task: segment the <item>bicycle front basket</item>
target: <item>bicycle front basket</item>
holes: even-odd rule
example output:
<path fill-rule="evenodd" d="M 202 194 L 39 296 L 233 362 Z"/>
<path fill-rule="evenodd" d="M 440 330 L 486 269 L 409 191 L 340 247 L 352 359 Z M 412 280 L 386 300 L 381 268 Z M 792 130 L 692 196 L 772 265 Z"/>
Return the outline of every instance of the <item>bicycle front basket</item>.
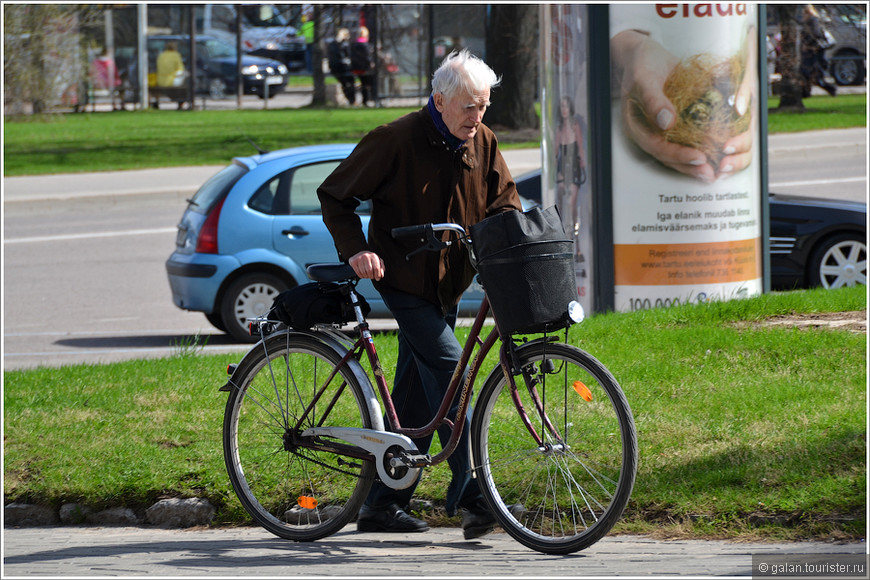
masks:
<path fill-rule="evenodd" d="M 573 241 L 566 237 L 558 211 L 554 205 L 544 210 L 534 208 L 525 213 L 513 211 L 492 216 L 471 227 L 470 232 L 480 280 L 488 297 L 500 330 L 504 334 L 524 334 L 557 330 L 570 325 L 569 304 L 578 299 L 574 266 Z"/>

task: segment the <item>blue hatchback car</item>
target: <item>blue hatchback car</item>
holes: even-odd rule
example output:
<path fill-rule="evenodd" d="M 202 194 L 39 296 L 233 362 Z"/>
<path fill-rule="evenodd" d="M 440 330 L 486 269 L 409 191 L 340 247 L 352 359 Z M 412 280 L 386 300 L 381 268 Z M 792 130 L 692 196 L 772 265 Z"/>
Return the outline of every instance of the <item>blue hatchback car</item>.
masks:
<path fill-rule="evenodd" d="M 322 220 L 316 189 L 355 146 L 349 145 L 323 145 L 286 149 L 249 157 L 239 157 L 207 181 L 190 200 L 178 226 L 175 250 L 165 263 L 174 303 L 182 309 L 203 312 L 211 324 L 240 341 L 251 342 L 246 319 L 266 314 L 278 292 L 308 282 L 306 268 L 309 264 L 339 261 L 332 238 Z M 369 280 L 362 280 L 358 287 L 372 307 L 371 317 L 390 317 L 389 312 Z M 483 294 L 476 281 L 466 293 L 460 306 L 461 314 L 470 316 L 477 313 Z M 366 231 L 368 223 L 369 204 L 363 203 L 358 210 Z"/>

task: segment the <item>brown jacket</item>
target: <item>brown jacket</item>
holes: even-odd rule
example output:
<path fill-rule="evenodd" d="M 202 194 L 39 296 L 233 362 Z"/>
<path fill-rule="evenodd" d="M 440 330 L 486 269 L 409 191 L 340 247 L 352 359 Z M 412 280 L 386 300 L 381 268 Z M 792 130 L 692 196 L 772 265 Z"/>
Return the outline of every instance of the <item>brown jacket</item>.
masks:
<path fill-rule="evenodd" d="M 369 250 L 381 256 L 385 263 L 385 277 L 375 285 L 379 289 L 392 289 L 420 297 L 446 309 L 455 305 L 472 280 L 474 273 L 463 244 L 455 244 L 440 252 L 422 252 L 407 260 L 405 256 L 420 246 L 419 241 L 407 238 L 395 240 L 390 233 L 394 227 L 449 222 L 468 227 L 495 213 L 521 209 L 517 190 L 491 130 L 481 124 L 474 138 L 457 150 L 451 149 L 436 128 L 427 108 L 423 108 L 371 131 L 323 183 L 318 190 L 324 221 L 331 233 L 341 259 L 345 261 L 360 251 Z M 367 243 L 359 218 L 353 213 L 359 202 L 355 198 L 372 201 L 372 210 Z"/>

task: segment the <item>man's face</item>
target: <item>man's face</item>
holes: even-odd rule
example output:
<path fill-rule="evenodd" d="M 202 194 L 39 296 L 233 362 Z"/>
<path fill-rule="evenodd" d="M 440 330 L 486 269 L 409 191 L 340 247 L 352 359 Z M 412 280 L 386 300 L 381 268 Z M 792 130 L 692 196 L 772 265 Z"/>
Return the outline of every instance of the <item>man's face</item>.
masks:
<path fill-rule="evenodd" d="M 490 90 L 488 89 L 472 94 L 465 92 L 461 92 L 449 99 L 441 93 L 435 93 L 434 102 L 437 109 L 442 115 L 443 121 L 452 135 L 463 141 L 474 137 L 489 104 Z"/>

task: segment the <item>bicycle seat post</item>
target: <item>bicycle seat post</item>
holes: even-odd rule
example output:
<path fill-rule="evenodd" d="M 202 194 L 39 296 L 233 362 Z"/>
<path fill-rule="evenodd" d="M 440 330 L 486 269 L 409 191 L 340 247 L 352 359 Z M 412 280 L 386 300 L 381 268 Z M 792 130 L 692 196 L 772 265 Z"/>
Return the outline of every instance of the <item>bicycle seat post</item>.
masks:
<path fill-rule="evenodd" d="M 349 297 L 354 310 L 355 315 L 362 334 L 367 340 L 371 338 L 367 321 L 362 310 L 355 287 L 352 286 L 349 292 Z"/>

